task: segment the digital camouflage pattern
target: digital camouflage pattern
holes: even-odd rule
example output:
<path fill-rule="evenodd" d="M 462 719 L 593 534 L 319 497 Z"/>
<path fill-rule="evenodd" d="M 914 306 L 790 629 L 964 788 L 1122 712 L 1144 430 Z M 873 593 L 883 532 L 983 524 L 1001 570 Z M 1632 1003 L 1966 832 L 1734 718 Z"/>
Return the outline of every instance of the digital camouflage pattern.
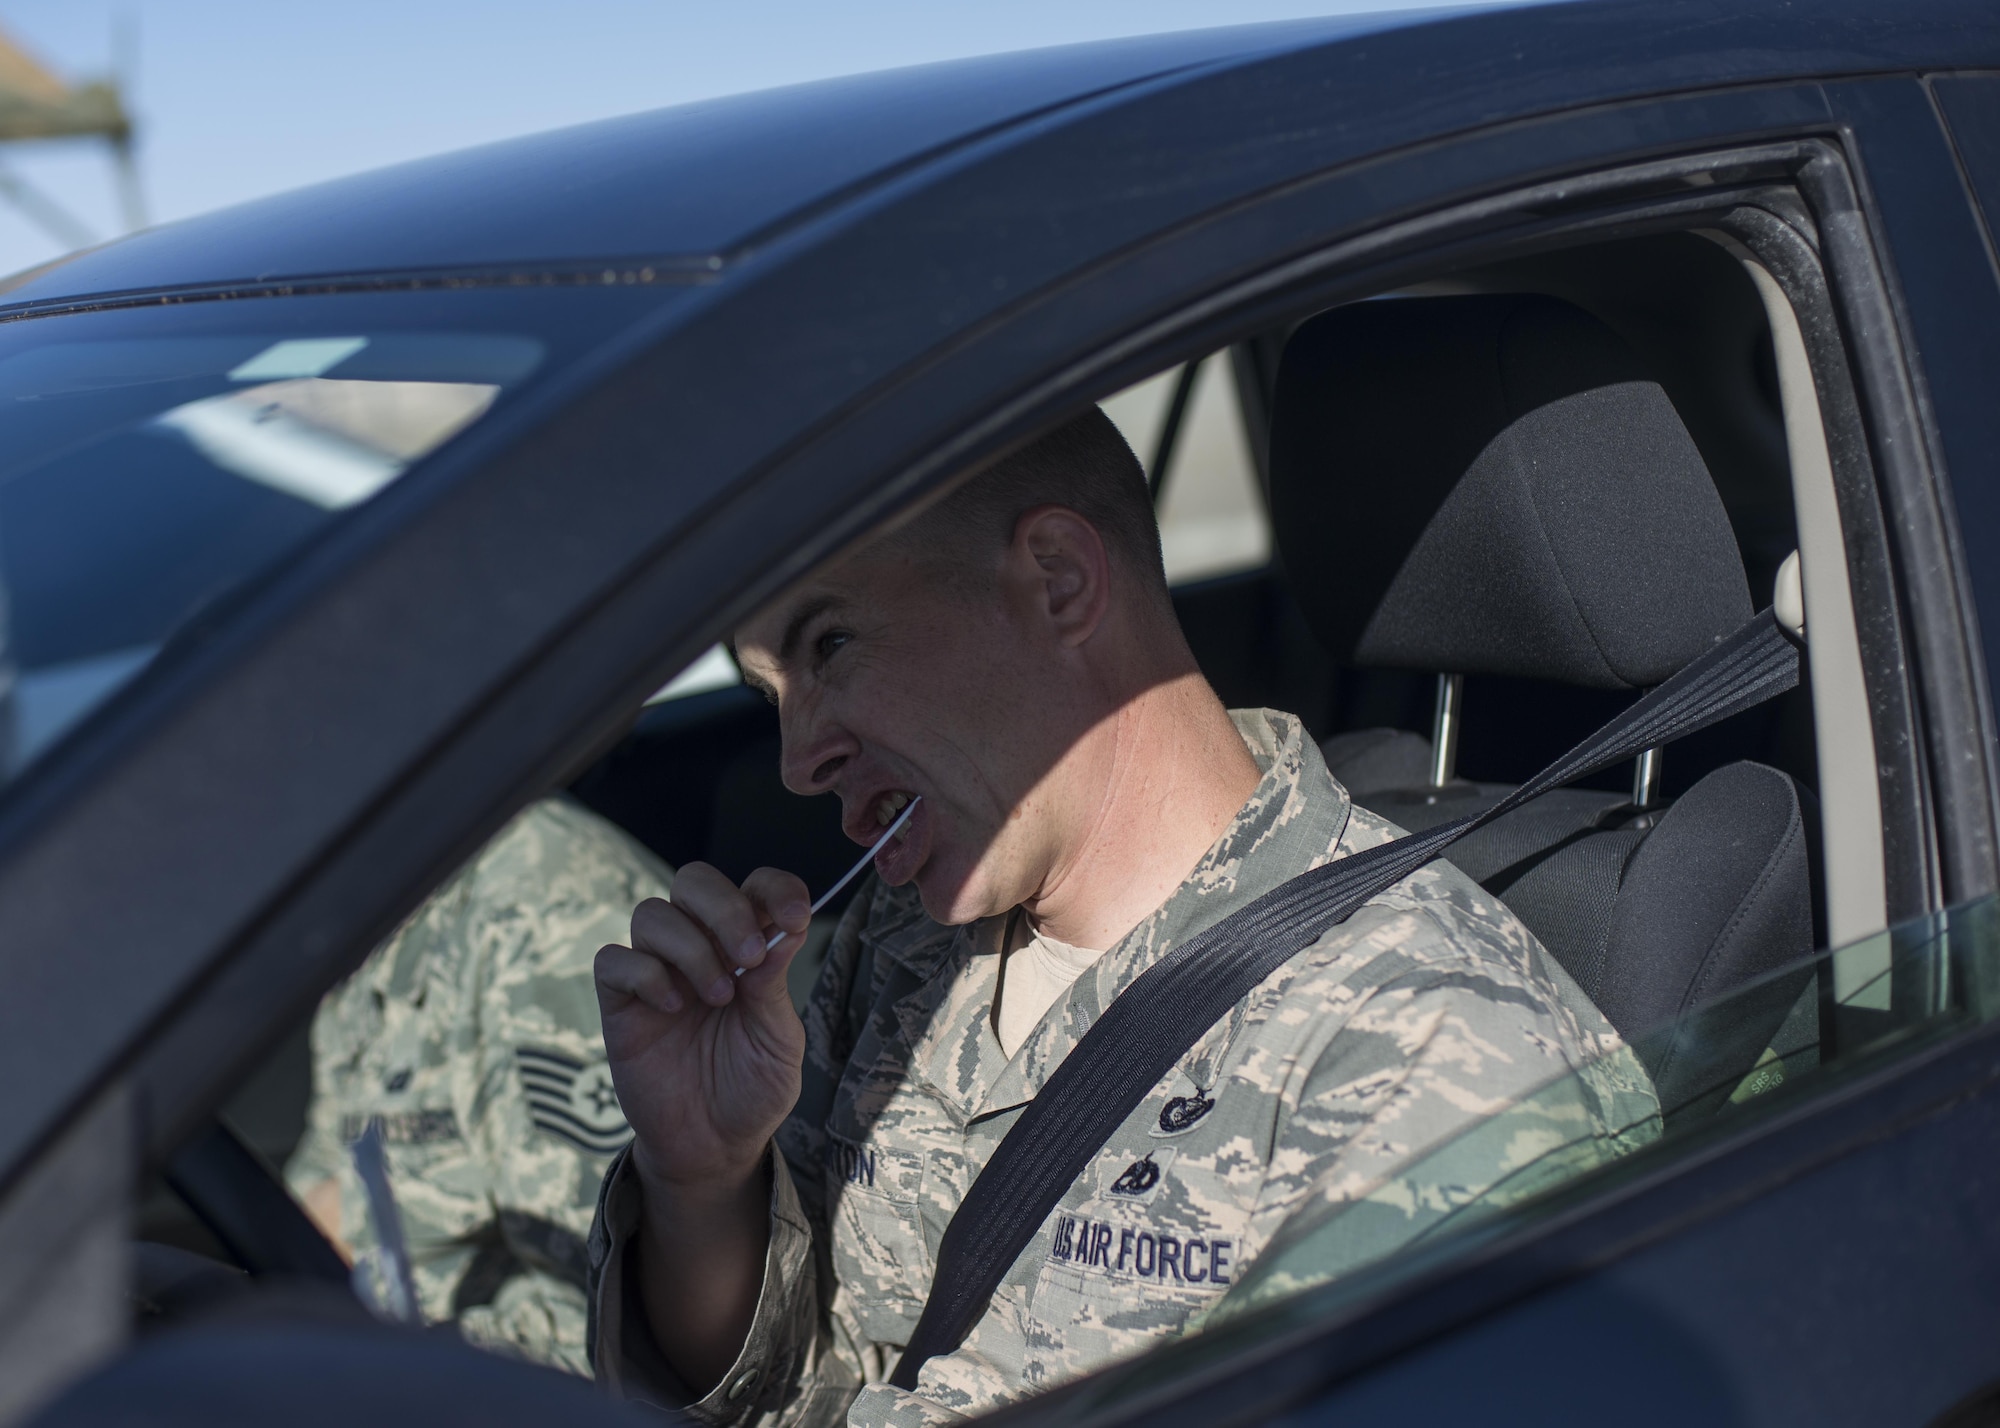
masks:
<path fill-rule="evenodd" d="M 1376 898 L 1262 984 L 1195 1045 L 1073 1185 L 958 1351 L 929 1361 L 913 1394 L 885 1384 L 926 1300 L 939 1239 L 971 1183 L 1031 1097 L 1112 999 L 1173 946 L 1306 869 L 1390 839 L 1399 830 L 1350 803 L 1295 718 L 1258 710 L 1233 715 L 1265 775 L 1251 800 L 1174 896 L 1080 977 L 1009 1061 L 1000 1051 L 990 1017 L 1008 918 L 948 929 L 926 919 L 913 889 L 865 888 L 838 931 L 809 1009 L 803 1096 L 775 1145 L 771 1243 L 757 1316 L 738 1364 L 690 1413 L 708 1423 L 917 1425 L 945 1423 L 1071 1377 L 1201 1323 L 1294 1221 L 1324 1226 L 1333 1207 L 1366 1205 L 1357 1229 L 1295 1264 L 1289 1287 L 1389 1254 L 1566 1146 L 1601 1147 L 1658 1123 L 1645 1072 L 1567 975 L 1503 906 L 1448 864 L 1432 864 Z M 688 1399 L 624 1314 L 623 1251 L 637 1221 L 637 1188 L 621 1160 L 609 1177 L 591 1241 L 599 1375 L 624 1394 L 678 1406 Z M 1463 1144 L 1468 1153 L 1426 1158 L 1427 1149 Z M 1491 1117 L 1504 1134 L 1463 1133 Z"/>
<path fill-rule="evenodd" d="M 405 1226 L 422 1313 L 428 1321 L 455 1320 L 471 1342 L 587 1375 L 584 1239 L 605 1167 L 630 1136 L 606 1067 L 592 968 L 598 947 L 627 938 L 633 906 L 667 891 L 669 870 L 621 831 L 573 803 L 550 798 L 525 809 L 323 1002 L 312 1028 L 314 1087 L 306 1134 L 285 1172 L 298 1194 L 332 1175 L 341 1185 L 341 1236 L 360 1253 L 376 1246 L 347 1146 L 373 1115 L 382 1117 L 393 1188 Z"/>

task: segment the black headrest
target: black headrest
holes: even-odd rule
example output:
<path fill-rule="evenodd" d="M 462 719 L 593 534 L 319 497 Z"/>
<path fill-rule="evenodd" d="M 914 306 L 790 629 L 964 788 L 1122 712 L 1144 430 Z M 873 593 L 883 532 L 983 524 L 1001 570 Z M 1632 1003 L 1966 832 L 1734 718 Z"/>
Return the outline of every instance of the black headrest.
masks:
<path fill-rule="evenodd" d="M 1271 429 L 1271 505 L 1280 553 L 1295 594 L 1320 639 L 1337 659 L 1364 666 L 1529 676 L 1600 688 L 1643 688 L 1663 681 L 1751 615 L 1747 582 L 1730 524 L 1706 467 L 1666 395 L 1617 336 L 1581 309 L 1541 295 L 1500 295 L 1369 301 L 1337 309 L 1304 324 L 1288 342 L 1280 367 Z"/>

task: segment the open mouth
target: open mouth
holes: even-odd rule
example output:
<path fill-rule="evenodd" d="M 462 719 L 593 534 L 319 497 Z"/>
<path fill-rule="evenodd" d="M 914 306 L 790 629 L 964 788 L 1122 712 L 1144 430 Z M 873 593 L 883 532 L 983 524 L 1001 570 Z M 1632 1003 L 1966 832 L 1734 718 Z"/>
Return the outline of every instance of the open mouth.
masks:
<path fill-rule="evenodd" d="M 845 825 L 848 836 L 863 846 L 881 843 L 872 860 L 878 874 L 893 887 L 907 881 L 929 856 L 929 802 L 911 791 L 891 789 L 876 795 Z M 884 833 L 899 821 L 903 824 L 883 842 Z"/>
<path fill-rule="evenodd" d="M 883 794 L 877 799 L 873 809 L 874 826 L 878 829 L 888 828 L 915 796 L 906 792 L 892 790 Z M 898 840 L 907 837 L 909 825 L 905 824 L 895 835 Z"/>

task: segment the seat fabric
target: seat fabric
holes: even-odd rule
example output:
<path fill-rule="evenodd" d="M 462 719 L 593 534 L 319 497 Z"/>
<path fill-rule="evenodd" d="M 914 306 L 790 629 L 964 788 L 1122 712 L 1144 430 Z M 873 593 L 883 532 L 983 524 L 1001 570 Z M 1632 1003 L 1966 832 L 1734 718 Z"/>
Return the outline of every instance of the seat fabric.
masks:
<path fill-rule="evenodd" d="M 1302 326 L 1286 347 L 1273 406 L 1270 473 L 1274 522 L 1284 567 L 1316 635 L 1337 659 L 1356 666 L 1526 677 L 1603 690 L 1657 685 L 1750 617 L 1741 557 L 1712 481 L 1670 402 L 1619 338 L 1579 308 L 1541 296 L 1519 295 L 1382 301 L 1338 309 Z M 1807 972 L 1784 970 L 1814 946 L 1806 808 L 1787 775 L 1740 762 L 1711 773 L 1672 806 L 1637 810 L 1620 794 L 1558 789 L 1460 841 L 1447 857 L 1508 904 L 1642 1057 L 1670 1115 L 1701 1113 L 1727 1099 L 1800 999 Z M 1367 729 L 1336 735 L 1323 746 L 1330 769 L 1360 805 L 1413 832 L 1490 807 L 1512 787 L 1462 782 L 1429 788 L 1431 743 L 1409 730 Z"/>
<path fill-rule="evenodd" d="M 1645 1062 L 1670 1116 L 1714 1108 L 1724 1102 L 1768 1045 L 1812 977 L 1807 960 L 1814 946 L 1808 805 L 1789 776 L 1759 764 L 1740 762 L 1717 769 L 1664 809 L 1636 812 L 1622 795 L 1589 790 L 1557 789 L 1454 844 L 1446 858 L 1504 902 L 1574 979 Z M 1443 789 L 1403 788 L 1353 795 L 1357 803 L 1413 833 L 1481 811 L 1513 792 L 1510 785 L 1458 782 Z M 1697 1006 L 1724 998 L 1704 1013 Z"/>
<path fill-rule="evenodd" d="M 1740 761 L 1711 773 L 1675 803 L 1629 860 L 1607 937 L 1615 959 L 1590 994 L 1647 1064 L 1668 1115 L 1720 1106 L 1746 1074 L 1745 1050 L 1766 1048 L 1814 976 L 1809 957 L 1814 945 L 1810 805 L 1787 775 L 1762 765 Z"/>
<path fill-rule="evenodd" d="M 1629 857 L 1646 835 L 1646 829 L 1619 826 L 1631 810 L 1622 795 L 1561 788 L 1459 840 L 1446 859 L 1503 900 L 1588 993 L 1594 980 L 1585 972 L 1602 964 L 1613 905 Z M 1511 785 L 1458 783 L 1443 789 L 1413 788 L 1375 791 L 1355 801 L 1413 833 L 1485 810 L 1514 791 Z"/>
<path fill-rule="evenodd" d="M 1667 396 L 1616 334 L 1573 305 L 1533 294 L 1376 301 L 1341 307 L 1305 323 L 1287 342 L 1275 389 L 1270 444 L 1272 523 L 1296 600 L 1323 645 L 1341 661 L 1365 667 L 1518 676 L 1598 689 L 1633 690 L 1658 684 L 1738 627 L 1753 613 L 1739 549 L 1714 482 Z"/>

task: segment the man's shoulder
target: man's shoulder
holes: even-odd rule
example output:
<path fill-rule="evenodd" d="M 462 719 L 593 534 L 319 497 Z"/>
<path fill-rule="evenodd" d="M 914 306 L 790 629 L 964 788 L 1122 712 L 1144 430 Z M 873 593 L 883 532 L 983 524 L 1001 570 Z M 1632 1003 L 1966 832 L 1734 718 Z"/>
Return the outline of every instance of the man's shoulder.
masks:
<path fill-rule="evenodd" d="M 1504 966 L 1529 977 L 1539 975 L 1539 965 L 1547 956 L 1537 939 L 1506 904 L 1459 869 L 1447 856 L 1429 862 L 1369 901 L 1348 924 L 1356 937 L 1393 920 L 1410 960 L 1446 968 L 1456 965 Z M 1356 804 L 1340 844 L 1343 857 L 1408 836 L 1401 826 Z"/>
<path fill-rule="evenodd" d="M 666 887 L 672 873 L 661 860 L 618 826 L 567 797 L 546 797 L 527 806 L 486 845 L 469 870 L 483 895 L 504 897 L 533 888 L 540 899 L 569 890 L 571 884 L 584 887 L 637 885 Z"/>
<path fill-rule="evenodd" d="M 551 797 L 531 804 L 491 839 L 464 871 L 465 895 L 476 917 L 495 917 L 517 909 L 544 910 L 570 905 L 623 904 L 627 915 L 633 902 L 664 893 L 672 878 L 664 864 L 620 828 L 568 799 Z"/>
<path fill-rule="evenodd" d="M 1574 1029 L 1571 1033 L 1593 1043 L 1611 1033 L 1607 1022 L 1532 932 L 1506 904 L 1450 862 L 1448 856 L 1430 862 L 1369 901 L 1346 922 L 1328 931 L 1296 964 L 1289 995 L 1319 996 L 1329 981 L 1341 982 L 1353 993 L 1392 987 L 1401 994 L 1445 993 L 1470 1001 L 1485 1001 L 1531 1014 L 1544 1011 Z M 1341 842 L 1342 857 L 1404 837 L 1405 831 L 1384 817 L 1356 805 Z"/>
<path fill-rule="evenodd" d="M 461 954 L 477 960 L 482 976 L 529 984 L 543 978 L 571 979 L 587 974 L 599 946 L 625 938 L 634 906 L 647 898 L 666 895 L 671 879 L 666 866 L 615 825 L 565 798 L 546 798 L 528 806 L 494 837 L 461 875 L 454 899 Z"/>

